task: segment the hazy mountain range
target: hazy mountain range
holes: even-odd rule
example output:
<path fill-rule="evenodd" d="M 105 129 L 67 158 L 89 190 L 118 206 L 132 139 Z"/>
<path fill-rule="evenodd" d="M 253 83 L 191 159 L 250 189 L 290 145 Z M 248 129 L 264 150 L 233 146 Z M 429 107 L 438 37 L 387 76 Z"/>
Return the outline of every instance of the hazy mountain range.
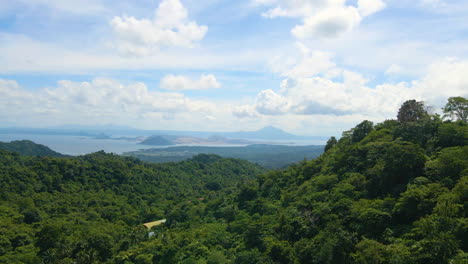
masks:
<path fill-rule="evenodd" d="M 124 136 L 180 136 L 197 137 L 206 138 L 215 136 L 228 138 L 245 139 L 270 140 L 305 140 L 326 139 L 326 137 L 320 136 L 301 136 L 292 134 L 272 126 L 268 126 L 256 131 L 221 132 L 199 131 L 156 130 L 143 130 L 130 127 L 110 125 L 98 126 L 88 126 L 69 125 L 65 126 L 45 128 L 26 128 L 16 127 L 0 128 L 0 133 L 5 134 L 29 134 L 52 135 L 63 135 L 86 136 L 103 138 L 103 136 L 113 137 Z"/>

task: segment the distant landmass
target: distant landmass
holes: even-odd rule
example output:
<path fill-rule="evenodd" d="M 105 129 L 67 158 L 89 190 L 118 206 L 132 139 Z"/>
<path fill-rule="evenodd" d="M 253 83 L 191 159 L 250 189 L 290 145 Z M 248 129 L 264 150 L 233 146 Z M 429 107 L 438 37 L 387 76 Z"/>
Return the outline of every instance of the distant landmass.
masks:
<path fill-rule="evenodd" d="M 15 127 L 5 128 L 0 128 L 0 134 L 25 134 L 48 135 L 61 135 L 84 136 L 99 138 L 111 138 L 126 136 L 144 137 L 157 136 L 179 136 L 203 138 L 220 137 L 235 139 L 276 140 L 325 140 L 329 137 L 317 136 L 304 136 L 294 135 L 272 126 L 268 126 L 256 131 L 221 132 L 197 131 L 156 130 L 142 130 L 129 127 L 113 126 L 110 125 L 106 126 L 98 126 L 94 127 L 90 126 L 65 126 L 50 128 L 19 128 Z"/>
<path fill-rule="evenodd" d="M 167 139 L 162 136 L 151 136 L 141 142 L 140 144 L 147 145 L 161 146 L 165 146 L 174 145 L 174 143 L 170 140 Z"/>
<path fill-rule="evenodd" d="M 271 140 L 289 140 L 306 139 L 310 139 L 310 137 L 299 136 L 288 133 L 278 128 L 272 126 L 268 126 L 256 131 L 227 132 L 225 133 L 219 133 L 225 137 L 236 138 L 258 139 Z"/>
<path fill-rule="evenodd" d="M 4 142 L 0 142 L 0 149 L 18 153 L 22 155 L 33 156 L 39 156 L 44 157 L 42 156 L 57 157 L 62 157 L 66 156 L 60 153 L 59 153 L 52 150 L 48 147 L 40 144 L 37 144 L 31 141 L 27 140 L 22 140 L 18 141 L 13 141 L 8 143 Z"/>
<path fill-rule="evenodd" d="M 182 145 L 243 145 L 254 144 L 255 142 L 242 139 L 230 139 L 219 136 L 213 136 L 206 138 L 195 137 L 187 136 L 150 136 L 141 142 L 140 144 L 145 145 L 159 146 Z"/>
<path fill-rule="evenodd" d="M 158 163 L 183 161 L 191 158 L 199 154 L 214 154 L 224 157 L 244 159 L 260 165 L 265 168 L 271 169 L 282 168 L 292 163 L 307 159 L 312 159 L 317 157 L 323 153 L 324 146 L 291 146 L 275 145 L 258 144 L 242 147 L 218 147 L 196 146 L 183 146 L 163 148 L 158 148 L 142 150 L 124 153 L 125 156 L 132 156 L 144 161 Z"/>

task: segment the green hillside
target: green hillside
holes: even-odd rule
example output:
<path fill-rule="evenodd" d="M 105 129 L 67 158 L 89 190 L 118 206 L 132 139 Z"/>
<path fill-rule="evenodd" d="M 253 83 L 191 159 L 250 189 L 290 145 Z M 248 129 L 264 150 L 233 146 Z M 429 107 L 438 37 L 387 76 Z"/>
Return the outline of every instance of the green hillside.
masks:
<path fill-rule="evenodd" d="M 281 170 L 265 171 L 249 162 L 210 155 L 199 155 L 188 161 L 164 164 L 148 164 L 135 159 L 100 152 L 76 158 L 28 157 L 0 150 L 0 263 L 211 263 L 321 263 L 462 264 L 468 261 L 468 127 L 465 119 L 444 121 L 437 115 L 429 115 L 421 102 L 407 101 L 400 109 L 397 119 L 375 124 L 366 120 L 344 133 L 339 140 L 332 138 L 327 142 L 326 152 L 315 160 L 300 162 Z M 141 223 L 167 219 L 164 224 L 145 229 Z"/>
<path fill-rule="evenodd" d="M 283 170 L 268 172 L 259 176 L 256 182 L 240 186 L 237 192 L 208 202 L 201 215 L 192 214 L 186 221 L 176 217 L 168 218 L 167 228 L 154 228 L 157 236 L 141 243 L 117 256 L 116 263 L 234 263 L 445 263 L 466 263 L 468 256 L 468 165 L 467 126 L 465 121 L 443 121 L 436 115 L 427 115 L 422 104 L 414 101 L 402 107 L 397 120 L 388 120 L 378 124 L 365 121 L 348 131 L 337 141 L 331 139 L 326 147 L 328 151 L 316 160 L 300 162 Z"/>
<path fill-rule="evenodd" d="M 19 141 L 12 141 L 8 143 L 6 142 L 0 142 L 0 149 L 3 150 L 20 153 L 21 155 L 38 156 L 60 157 L 65 156 L 61 154 L 52 150 L 48 147 L 40 144 L 37 144 L 31 141 L 27 140 L 21 140 Z"/>
<path fill-rule="evenodd" d="M 30 157 L 0 150 L 0 263 L 103 263 L 112 259 L 116 254 L 137 244 L 148 237 L 144 231 L 137 228 L 144 223 L 166 218 L 187 220 L 190 214 L 198 214 L 201 207 L 208 201 L 230 192 L 235 185 L 254 178 L 256 174 L 261 173 L 263 169 L 245 161 L 233 159 L 226 159 L 211 155 L 199 155 L 188 161 L 178 163 L 154 165 L 143 163 L 138 160 L 100 152 L 75 158 Z"/>

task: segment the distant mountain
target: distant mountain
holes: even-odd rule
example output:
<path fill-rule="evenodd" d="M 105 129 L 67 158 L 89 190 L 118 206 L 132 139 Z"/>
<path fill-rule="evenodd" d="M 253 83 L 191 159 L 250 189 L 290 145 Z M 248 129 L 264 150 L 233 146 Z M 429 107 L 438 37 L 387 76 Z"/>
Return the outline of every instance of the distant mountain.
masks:
<path fill-rule="evenodd" d="M 166 146 L 173 145 L 175 144 L 171 141 L 161 136 L 151 136 L 141 142 L 140 144 L 146 145 L 161 146 Z"/>
<path fill-rule="evenodd" d="M 287 140 L 302 139 L 306 139 L 306 137 L 301 136 L 297 136 L 286 132 L 278 128 L 272 126 L 268 126 L 256 131 L 249 131 L 233 132 L 221 133 L 222 135 L 226 137 L 237 138 L 260 139 L 273 140 Z"/>
<path fill-rule="evenodd" d="M 161 146 L 178 145 L 246 145 L 256 143 L 248 140 L 238 139 L 229 139 L 224 137 L 218 136 L 213 136 L 206 138 L 201 137 L 181 136 L 168 135 L 160 136 L 155 135 L 147 138 L 139 143 L 145 145 Z"/>
<path fill-rule="evenodd" d="M 66 156 L 60 153 L 59 153 L 52 150 L 48 147 L 40 144 L 37 144 L 31 141 L 27 140 L 22 140 L 20 141 L 13 141 L 8 143 L 0 142 L 0 149 L 18 153 L 22 155 L 33 156 L 41 156 L 58 157 L 62 157 Z"/>

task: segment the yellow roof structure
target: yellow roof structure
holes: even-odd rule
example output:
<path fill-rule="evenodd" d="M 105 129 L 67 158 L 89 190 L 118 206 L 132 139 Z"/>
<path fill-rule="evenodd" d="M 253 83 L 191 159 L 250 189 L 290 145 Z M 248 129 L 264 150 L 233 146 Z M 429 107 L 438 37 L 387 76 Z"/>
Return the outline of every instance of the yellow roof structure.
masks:
<path fill-rule="evenodd" d="M 150 229 L 155 226 L 158 226 L 166 222 L 166 219 L 162 219 L 162 220 L 155 221 L 153 222 L 149 222 L 142 225 L 148 229 Z"/>

